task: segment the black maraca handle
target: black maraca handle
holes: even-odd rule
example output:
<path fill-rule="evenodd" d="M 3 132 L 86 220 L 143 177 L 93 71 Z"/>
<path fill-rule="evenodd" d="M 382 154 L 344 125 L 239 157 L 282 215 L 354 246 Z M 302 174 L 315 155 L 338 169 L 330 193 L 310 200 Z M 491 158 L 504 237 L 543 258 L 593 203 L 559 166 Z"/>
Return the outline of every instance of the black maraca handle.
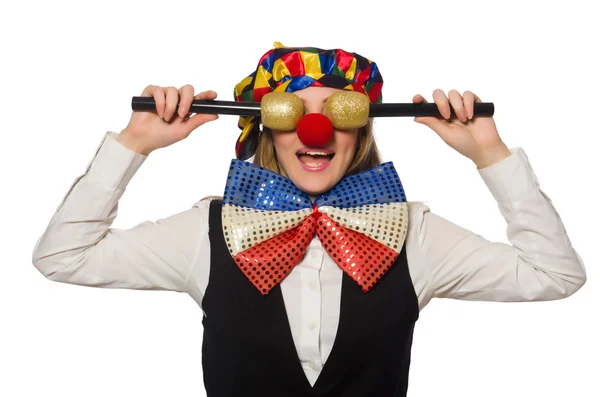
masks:
<path fill-rule="evenodd" d="M 370 110 L 369 117 L 400 117 L 404 116 L 409 117 L 417 117 L 428 116 L 440 118 L 443 118 L 435 103 L 381 103 L 377 104 L 370 104 Z M 494 115 L 494 104 L 490 102 L 475 102 L 473 117 L 490 117 Z M 457 118 L 456 114 L 452 106 L 450 106 L 451 118 Z"/>
<path fill-rule="evenodd" d="M 210 114 L 223 114 L 245 116 L 261 116 L 260 103 L 256 102 L 242 102 L 232 101 L 210 100 L 193 100 L 189 112 L 193 113 Z M 148 97 L 134 96 L 132 99 L 132 110 L 156 110 L 156 105 L 153 97 Z M 177 104 L 176 111 L 178 110 L 179 104 Z"/>
<path fill-rule="evenodd" d="M 243 116 L 252 116 L 261 117 L 260 102 L 246 102 L 211 100 L 193 100 L 189 112 L 193 113 L 214 114 L 223 114 Z M 435 103 L 382 103 L 378 104 L 370 104 L 370 108 L 369 117 L 418 117 L 427 116 L 443 118 Z M 153 97 L 133 96 L 131 104 L 133 110 L 156 110 L 156 105 Z M 490 102 L 474 102 L 474 117 L 490 117 L 494 115 L 494 104 Z M 450 105 L 451 118 L 456 118 L 456 114 Z"/>

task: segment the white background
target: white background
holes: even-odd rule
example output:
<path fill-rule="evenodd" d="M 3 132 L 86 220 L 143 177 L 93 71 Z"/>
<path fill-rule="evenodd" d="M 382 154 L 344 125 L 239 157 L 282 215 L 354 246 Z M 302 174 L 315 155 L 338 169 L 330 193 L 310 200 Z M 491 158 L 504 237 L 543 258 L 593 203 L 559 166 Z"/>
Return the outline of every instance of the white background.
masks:
<path fill-rule="evenodd" d="M 572 297 L 560 301 L 532 303 L 495 303 L 434 300 L 422 312 L 415 331 L 409 396 L 600 396 L 600 373 L 597 215 L 599 79 L 598 47 L 599 25 L 593 1 L 545 2 L 438 1 L 418 2 L 337 1 L 331 2 L 127 1 L 106 0 L 99 2 L 35 1 L 7 2 L 0 11 L 2 57 L 0 79 L 2 204 L 3 215 L 0 303 L 0 396 L 204 396 L 201 360 L 202 312 L 188 295 L 169 292 L 101 289 L 49 282 L 31 264 L 32 249 L 74 179 L 82 174 L 107 129 L 120 132 L 131 115 L 130 100 L 149 84 L 180 86 L 190 82 L 197 90 L 214 89 L 222 100 L 232 100 L 233 85 L 253 71 L 260 56 L 277 40 L 288 46 L 337 47 L 360 53 L 376 62 L 384 75 L 384 102 L 410 102 L 417 92 L 430 100 L 434 88 L 470 90 L 496 106 L 495 121 L 507 146 L 525 148 L 542 188 L 551 197 L 588 272 L 588 283 Z M 409 118 L 378 119 L 375 133 L 385 161 L 394 160 L 410 200 L 426 201 L 433 211 L 489 239 L 506 242 L 506 225 L 473 163 L 446 145 L 433 131 Z M 238 133 L 236 116 L 221 116 L 219 120 L 199 129 L 186 140 L 151 154 L 129 185 L 121 201 L 113 227 L 128 228 L 148 219 L 155 220 L 187 209 L 205 195 L 220 195 Z"/>

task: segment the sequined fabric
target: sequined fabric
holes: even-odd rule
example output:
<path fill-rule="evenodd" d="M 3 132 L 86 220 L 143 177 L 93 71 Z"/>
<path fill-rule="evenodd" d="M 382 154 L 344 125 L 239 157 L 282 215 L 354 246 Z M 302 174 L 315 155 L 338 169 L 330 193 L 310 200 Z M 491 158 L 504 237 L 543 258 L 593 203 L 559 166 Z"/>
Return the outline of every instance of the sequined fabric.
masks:
<path fill-rule="evenodd" d="M 317 197 L 314 202 L 288 179 L 274 172 L 244 161 L 233 159 L 231 164 L 224 193 L 222 217 L 223 233 L 231 255 L 240 269 L 262 294 L 266 294 L 285 277 L 302 258 L 308 245 L 316 234 L 326 251 L 342 270 L 360 285 L 364 292 L 369 291 L 383 275 L 396 259 L 404 243 L 407 230 L 407 207 L 406 196 L 399 178 L 391 162 L 385 163 L 366 171 L 346 177 L 329 191 Z"/>

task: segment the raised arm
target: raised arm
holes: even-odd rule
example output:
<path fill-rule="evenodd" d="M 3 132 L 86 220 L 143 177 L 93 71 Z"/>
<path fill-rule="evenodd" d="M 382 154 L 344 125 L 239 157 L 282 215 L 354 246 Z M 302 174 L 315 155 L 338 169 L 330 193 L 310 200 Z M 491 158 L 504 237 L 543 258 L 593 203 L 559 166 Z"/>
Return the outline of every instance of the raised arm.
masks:
<path fill-rule="evenodd" d="M 184 291 L 186 281 L 190 273 L 192 261 L 198 246 L 197 241 L 206 232 L 207 222 L 197 206 L 164 219 L 143 222 L 128 230 L 110 228 L 117 215 L 118 203 L 132 177 L 147 157 L 129 149 L 116 140 L 117 133 L 107 132 L 85 173 L 77 178 L 52 217 L 45 231 L 35 244 L 32 259 L 34 266 L 48 279 L 60 282 L 98 287 Z"/>
<path fill-rule="evenodd" d="M 194 129 L 218 117 L 211 114 L 196 114 L 191 116 L 189 110 L 194 99 L 215 99 L 217 94 L 213 91 L 205 91 L 194 96 L 194 88 L 189 84 L 180 88 L 149 85 L 142 91 L 142 96 L 153 97 L 156 103 L 156 111 L 134 111 L 126 128 L 118 134 L 111 132 L 106 133 L 84 174 L 76 179 L 54 214 L 46 230 L 36 243 L 33 251 L 32 260 L 37 269 L 49 279 L 61 282 L 101 287 L 185 291 L 196 250 L 203 246 L 202 241 L 206 241 L 208 225 L 205 213 L 197 204 L 188 210 L 164 219 L 143 222 L 127 231 L 110 227 L 117 215 L 118 203 L 132 177 L 152 151 L 171 145 L 188 137 Z"/>
<path fill-rule="evenodd" d="M 502 301 L 536 301 L 562 299 L 574 293 L 586 282 L 586 272 L 581 259 L 572 246 L 560 217 L 549 198 L 541 189 L 525 152 L 520 147 L 511 149 L 512 155 L 497 163 L 478 170 L 485 183 L 496 200 L 501 213 L 507 223 L 507 236 L 510 244 L 490 241 L 431 212 L 427 206 L 421 204 L 416 210 L 422 213 L 414 215 L 423 221 L 417 233 L 418 244 L 423 253 L 428 275 L 428 294 L 430 298 L 436 297 L 469 300 Z"/>

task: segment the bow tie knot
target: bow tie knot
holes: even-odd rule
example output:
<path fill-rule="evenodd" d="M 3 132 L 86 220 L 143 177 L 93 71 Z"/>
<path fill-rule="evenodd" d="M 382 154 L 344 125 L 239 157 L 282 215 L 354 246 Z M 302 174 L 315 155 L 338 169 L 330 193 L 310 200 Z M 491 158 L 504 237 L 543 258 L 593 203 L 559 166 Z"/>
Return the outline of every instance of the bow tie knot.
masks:
<path fill-rule="evenodd" d="M 313 204 L 313 210 L 312 214 L 313 218 L 318 219 L 318 218 L 320 214 L 319 210 L 317 205 L 315 201 Z"/>
<path fill-rule="evenodd" d="M 272 171 L 244 161 L 232 160 L 224 194 L 222 214 L 223 233 L 232 257 L 240 269 L 262 294 L 266 294 L 280 282 L 301 260 L 310 242 L 316 235 L 327 253 L 344 272 L 358 283 L 365 292 L 371 289 L 392 265 L 402 248 L 407 230 L 407 202 L 400 180 L 391 162 L 382 164 L 366 171 L 345 177 L 329 191 L 316 197 L 314 202 L 288 179 Z"/>

